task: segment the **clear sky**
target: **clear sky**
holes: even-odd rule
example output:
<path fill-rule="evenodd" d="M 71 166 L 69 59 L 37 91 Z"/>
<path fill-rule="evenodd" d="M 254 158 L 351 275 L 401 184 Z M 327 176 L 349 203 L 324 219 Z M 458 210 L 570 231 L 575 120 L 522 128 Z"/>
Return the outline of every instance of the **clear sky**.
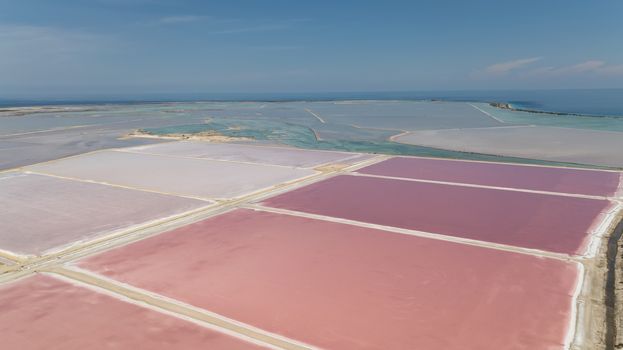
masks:
<path fill-rule="evenodd" d="M 441 0 L 419 1 L 281 0 L 0 0 L 0 97 L 23 96 L 71 96 L 79 94 L 117 94 L 207 92 L 296 92 L 567 88 L 623 88 L 623 0 Z"/>

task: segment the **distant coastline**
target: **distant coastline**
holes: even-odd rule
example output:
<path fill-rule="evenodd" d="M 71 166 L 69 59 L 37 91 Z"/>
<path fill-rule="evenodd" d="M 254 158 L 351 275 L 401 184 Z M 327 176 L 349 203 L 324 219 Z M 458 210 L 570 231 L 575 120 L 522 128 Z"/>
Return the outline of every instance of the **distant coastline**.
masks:
<path fill-rule="evenodd" d="M 220 100 L 182 100 L 176 101 L 172 100 L 152 101 L 107 101 L 103 102 L 93 101 L 41 101 L 30 104 L 26 103 L 10 103 L 0 104 L 0 117 L 9 115 L 16 116 L 22 116 L 40 113 L 63 112 L 87 112 L 96 110 L 100 106 L 125 105 L 137 105 L 144 104 L 159 105 L 189 103 L 226 103 L 230 102 L 245 103 L 277 103 L 300 102 L 333 102 L 337 103 L 342 102 L 361 103 L 379 101 L 412 101 L 449 102 L 464 102 L 487 103 L 492 107 L 505 110 L 538 114 L 561 116 L 569 116 L 599 118 L 623 118 L 623 116 L 590 114 L 567 112 L 546 111 L 542 110 L 516 107 L 512 104 L 508 102 L 487 102 L 479 100 L 468 100 L 436 98 L 366 98 L 332 99 L 328 98 L 316 99 L 311 98 L 307 99 L 272 99 Z"/>
<path fill-rule="evenodd" d="M 562 112 L 546 111 L 534 109 L 519 108 L 515 107 L 510 103 L 504 102 L 489 102 L 489 105 L 496 108 L 518 112 L 525 112 L 530 113 L 551 115 L 562 116 L 575 116 L 579 117 L 602 118 L 620 118 L 622 117 L 611 115 L 600 115 L 590 114 L 576 113 Z"/>
<path fill-rule="evenodd" d="M 323 101 L 360 103 L 366 101 L 438 101 L 487 103 L 496 108 L 522 112 L 562 116 L 566 115 L 584 117 L 623 117 L 623 89 L 570 89 L 568 90 L 495 90 L 427 91 L 343 92 L 275 93 L 186 93 L 129 95 L 108 95 L 56 98 L 33 98 L 11 99 L 6 96 L 0 96 L 0 107 L 6 114 L 10 108 L 28 107 L 57 106 L 89 107 L 107 105 L 121 105 L 216 102 L 310 102 Z"/>
<path fill-rule="evenodd" d="M 504 109 L 515 112 L 522 112 L 543 114 L 558 115 L 569 115 L 577 117 L 603 118 L 618 118 L 614 116 L 597 115 L 577 113 L 557 112 L 541 111 L 537 109 L 518 108 L 509 103 L 505 102 L 489 102 L 489 106 L 501 109 Z"/>

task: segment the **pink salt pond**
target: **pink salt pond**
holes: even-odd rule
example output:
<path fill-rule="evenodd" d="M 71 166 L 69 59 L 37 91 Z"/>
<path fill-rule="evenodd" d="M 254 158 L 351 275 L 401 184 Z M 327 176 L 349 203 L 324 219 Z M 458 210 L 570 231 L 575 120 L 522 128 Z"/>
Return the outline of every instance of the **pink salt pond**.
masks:
<path fill-rule="evenodd" d="M 89 258 L 78 263 L 81 267 L 123 282 L 197 306 L 250 325 L 322 348 L 346 350 L 357 349 L 562 349 L 571 319 L 572 294 L 577 282 L 578 270 L 574 263 L 393 233 L 360 227 L 285 215 L 247 210 L 236 210 Z"/>
<path fill-rule="evenodd" d="M 608 171 L 517 165 L 436 159 L 396 157 L 361 169 L 357 172 L 365 174 L 416 179 L 470 184 L 533 190 L 599 196 L 613 196 L 619 191 L 621 172 Z"/>
<path fill-rule="evenodd" d="M 2 337 L 2 349 L 36 350 L 47 349 L 78 350 L 106 350 L 110 349 L 125 350 L 147 349 L 152 350 L 187 350 L 191 349 L 242 350 L 260 349 L 262 347 L 177 318 L 116 299 L 110 296 L 64 282 L 48 276 L 39 275 L 8 284 L 0 286 L 0 333 Z"/>
<path fill-rule="evenodd" d="M 428 183 L 361 176 L 338 176 L 266 200 L 263 204 L 267 206 L 352 220 L 496 243 L 568 254 L 581 254 L 585 251 L 591 230 L 603 217 L 603 213 L 611 208 L 611 203 L 606 200 L 592 199 L 533 193 Z"/>

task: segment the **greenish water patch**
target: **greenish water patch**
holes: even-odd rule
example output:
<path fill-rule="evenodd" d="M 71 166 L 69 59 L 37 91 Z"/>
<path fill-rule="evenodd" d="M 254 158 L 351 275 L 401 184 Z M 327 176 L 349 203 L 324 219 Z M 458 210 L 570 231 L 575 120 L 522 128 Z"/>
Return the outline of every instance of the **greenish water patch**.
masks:
<path fill-rule="evenodd" d="M 283 144 L 299 148 L 308 149 L 341 151 L 377 154 L 417 156 L 442 158 L 489 161 L 513 163 L 594 168 L 595 166 L 571 163 L 556 162 L 473 153 L 452 151 L 375 139 L 365 139 L 371 136 L 365 133 L 355 136 L 350 133 L 341 138 L 338 134 L 327 140 L 317 138 L 317 134 L 311 128 L 294 123 L 272 121 L 222 118 L 218 120 L 212 120 L 205 123 L 141 129 L 141 131 L 154 135 L 164 136 L 174 134 L 194 134 L 212 132 L 228 137 L 249 138 L 259 142 Z"/>

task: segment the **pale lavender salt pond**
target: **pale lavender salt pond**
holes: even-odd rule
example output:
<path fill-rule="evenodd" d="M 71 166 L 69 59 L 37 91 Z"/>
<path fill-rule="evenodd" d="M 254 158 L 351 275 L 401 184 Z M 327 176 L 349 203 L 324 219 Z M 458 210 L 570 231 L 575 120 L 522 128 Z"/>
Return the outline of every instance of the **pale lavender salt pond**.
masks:
<path fill-rule="evenodd" d="M 307 168 L 314 167 L 329 163 L 346 161 L 358 156 L 358 154 L 339 152 L 308 150 L 281 147 L 257 146 L 238 144 L 230 144 L 186 141 L 188 142 L 174 142 L 162 144 L 134 147 L 126 150 L 132 152 L 176 156 L 192 157 L 216 160 L 220 160 L 255 163 Z"/>
<path fill-rule="evenodd" d="M 132 153 L 119 151 L 102 151 L 98 152 L 27 167 L 28 170 L 61 176 L 101 182 L 145 190 L 191 197 L 206 198 L 232 198 L 248 194 L 286 182 L 317 174 L 314 170 L 267 165 L 239 163 L 158 155 Z"/>
<path fill-rule="evenodd" d="M 76 241 L 90 239 L 122 229 L 151 221 L 168 217 L 210 205 L 210 202 L 146 192 L 98 184 L 75 181 L 33 174 L 15 173 L 0 175 L 0 199 L 3 204 L 0 210 L 0 249 L 18 254 L 39 255 L 51 249 L 66 245 Z"/>

